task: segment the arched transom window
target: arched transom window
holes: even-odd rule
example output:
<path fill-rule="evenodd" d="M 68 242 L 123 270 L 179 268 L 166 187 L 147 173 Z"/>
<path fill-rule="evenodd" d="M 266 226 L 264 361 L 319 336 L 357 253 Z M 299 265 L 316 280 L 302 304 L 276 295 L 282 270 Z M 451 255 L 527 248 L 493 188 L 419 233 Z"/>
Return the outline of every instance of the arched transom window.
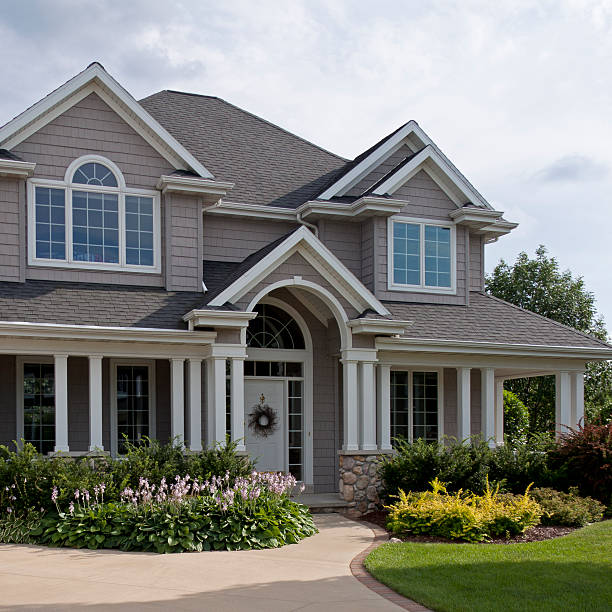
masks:
<path fill-rule="evenodd" d="M 30 195 L 30 219 L 35 220 L 30 225 L 29 255 L 30 265 L 64 265 L 68 267 L 89 267 L 99 269 L 125 268 L 136 271 L 155 272 L 160 270 L 159 227 L 159 196 L 158 192 L 127 188 L 120 170 L 113 162 L 98 156 L 86 156 L 77 160 L 68 167 L 63 182 L 32 179 Z"/>
<path fill-rule="evenodd" d="M 258 315 L 255 319 L 251 320 L 247 329 L 247 343 L 249 347 L 256 348 L 279 349 L 304 349 L 305 345 L 303 335 L 297 322 L 285 311 L 275 306 L 267 304 L 259 304 L 254 308 Z"/>

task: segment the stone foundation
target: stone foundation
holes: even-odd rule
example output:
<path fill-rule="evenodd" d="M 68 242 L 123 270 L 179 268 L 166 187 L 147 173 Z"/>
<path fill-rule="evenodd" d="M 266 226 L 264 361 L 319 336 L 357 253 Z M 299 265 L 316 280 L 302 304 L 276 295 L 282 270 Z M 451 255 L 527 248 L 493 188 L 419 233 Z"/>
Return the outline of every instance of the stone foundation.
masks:
<path fill-rule="evenodd" d="M 339 486 L 340 498 L 346 502 L 349 506 L 342 512 L 351 518 L 357 518 L 369 512 L 380 508 L 380 496 L 382 484 L 378 475 L 378 465 L 383 455 L 379 453 L 363 454 L 347 454 L 343 452 L 339 457 L 339 473 L 340 477 Z"/>

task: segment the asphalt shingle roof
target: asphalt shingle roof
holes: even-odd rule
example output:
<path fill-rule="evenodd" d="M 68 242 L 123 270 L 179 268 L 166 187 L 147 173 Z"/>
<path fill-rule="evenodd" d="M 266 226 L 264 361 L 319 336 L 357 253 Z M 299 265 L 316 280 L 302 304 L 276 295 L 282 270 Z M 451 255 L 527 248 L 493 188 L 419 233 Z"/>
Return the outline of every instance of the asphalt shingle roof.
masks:
<path fill-rule="evenodd" d="M 29 280 L 24 283 L 0 282 L 0 321 L 21 322 L 153 328 L 168 329 L 186 329 L 182 316 L 192 309 L 201 307 L 206 300 L 202 292 L 170 292 L 163 289 L 101 284 Z"/>
<path fill-rule="evenodd" d="M 478 292 L 470 292 L 469 306 L 389 302 L 383 302 L 395 320 L 409 320 L 413 322 L 404 335 L 409 338 L 483 342 L 510 344 L 596 348 L 612 348 L 611 346 L 593 337 L 489 295 Z"/>
<path fill-rule="evenodd" d="M 346 165 L 346 160 L 235 106 L 219 98 L 165 90 L 141 100 L 140 104 L 218 179 L 235 182 L 235 186 L 228 195 L 227 200 L 244 203 L 263 204 L 293 208 L 317 196 L 323 186 L 336 176 Z"/>

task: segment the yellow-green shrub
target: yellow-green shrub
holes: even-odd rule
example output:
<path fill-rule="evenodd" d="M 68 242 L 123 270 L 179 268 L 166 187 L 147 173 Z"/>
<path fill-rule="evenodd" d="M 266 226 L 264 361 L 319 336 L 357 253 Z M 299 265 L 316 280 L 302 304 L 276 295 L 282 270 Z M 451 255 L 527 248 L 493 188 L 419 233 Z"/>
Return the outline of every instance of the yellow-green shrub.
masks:
<path fill-rule="evenodd" d="M 443 483 L 435 479 L 430 484 L 433 490 L 419 493 L 400 491 L 397 502 L 386 507 L 389 511 L 387 525 L 393 533 L 400 535 L 428 535 L 475 542 L 486 540 L 492 536 L 503 536 L 508 537 L 522 533 L 527 529 L 538 524 L 542 513 L 540 507 L 529 495 L 529 486 L 524 495 L 511 498 L 500 496 L 497 488 L 491 491 L 488 481 L 484 495 L 476 495 L 460 491 L 453 494 L 448 493 Z"/>

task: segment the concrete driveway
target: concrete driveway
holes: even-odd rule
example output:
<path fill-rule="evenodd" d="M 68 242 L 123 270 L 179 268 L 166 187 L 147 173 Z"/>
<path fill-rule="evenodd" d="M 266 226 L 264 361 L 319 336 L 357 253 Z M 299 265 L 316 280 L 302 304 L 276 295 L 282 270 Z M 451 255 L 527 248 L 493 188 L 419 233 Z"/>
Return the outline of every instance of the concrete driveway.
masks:
<path fill-rule="evenodd" d="M 233 611 L 351 611 L 393 612 L 400 609 L 361 584 L 352 576 L 349 566 L 350 560 L 373 541 L 373 533 L 368 527 L 335 514 L 315 516 L 320 533 L 297 544 L 273 550 L 228 552 L 191 553 L 166 555 L 48 548 L 22 545 L 0 545 L 0 610 L 67 610 L 76 609 L 99 610 L 143 610 L 147 609 Z"/>

